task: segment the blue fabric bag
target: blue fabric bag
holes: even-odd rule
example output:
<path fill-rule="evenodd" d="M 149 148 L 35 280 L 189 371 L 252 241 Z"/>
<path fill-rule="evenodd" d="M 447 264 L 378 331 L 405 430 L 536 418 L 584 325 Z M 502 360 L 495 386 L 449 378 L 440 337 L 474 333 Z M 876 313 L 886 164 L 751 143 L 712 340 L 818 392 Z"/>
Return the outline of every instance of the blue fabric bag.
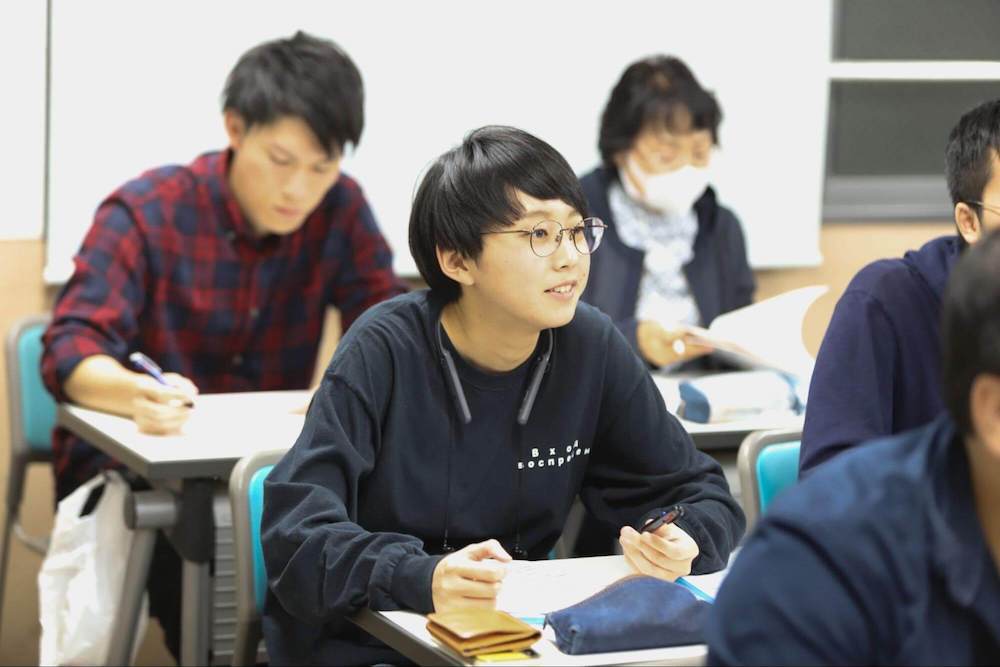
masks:
<path fill-rule="evenodd" d="M 553 628 L 558 648 L 564 653 L 573 655 L 697 644 L 703 643 L 703 630 L 711 605 L 695 597 L 689 590 L 678 584 L 646 576 L 630 576 L 612 584 L 590 597 L 572 606 L 547 614 L 544 623 Z"/>

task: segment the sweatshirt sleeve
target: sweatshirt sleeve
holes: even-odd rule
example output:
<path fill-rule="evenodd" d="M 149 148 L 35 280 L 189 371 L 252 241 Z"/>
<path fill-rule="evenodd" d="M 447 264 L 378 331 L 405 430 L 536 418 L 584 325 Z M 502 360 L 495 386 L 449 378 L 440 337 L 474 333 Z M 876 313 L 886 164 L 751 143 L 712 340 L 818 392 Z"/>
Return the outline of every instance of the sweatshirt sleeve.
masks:
<path fill-rule="evenodd" d="M 805 473 L 839 453 L 861 442 L 891 433 L 896 367 L 896 333 L 880 303 L 865 291 L 849 289 L 838 302 L 817 356 L 809 391 L 800 454 L 800 473 Z"/>
<path fill-rule="evenodd" d="M 695 448 L 691 439 L 675 417 L 667 411 L 660 393 L 646 369 L 616 330 L 611 330 L 605 361 L 607 365 L 596 438 L 581 493 L 582 501 L 597 518 L 617 526 L 630 525 L 637 528 L 656 512 L 676 504 L 685 505 L 686 515 L 676 523 L 698 543 L 700 553 L 692 567 L 694 574 L 710 572 L 723 568 L 745 530 L 745 518 L 738 504 L 731 494 L 721 468 L 715 460 Z"/>
<path fill-rule="evenodd" d="M 440 557 L 426 555 L 418 538 L 394 532 L 370 532 L 357 524 L 359 488 L 362 478 L 371 471 L 379 452 L 379 436 L 377 414 L 369 400 L 342 378 L 328 371 L 310 406 L 301 435 L 265 481 L 261 532 L 264 557 L 270 589 L 287 612 L 305 622 L 316 624 L 343 618 L 366 606 L 377 610 L 410 609 L 423 613 L 432 612 L 431 582 L 433 571 Z"/>

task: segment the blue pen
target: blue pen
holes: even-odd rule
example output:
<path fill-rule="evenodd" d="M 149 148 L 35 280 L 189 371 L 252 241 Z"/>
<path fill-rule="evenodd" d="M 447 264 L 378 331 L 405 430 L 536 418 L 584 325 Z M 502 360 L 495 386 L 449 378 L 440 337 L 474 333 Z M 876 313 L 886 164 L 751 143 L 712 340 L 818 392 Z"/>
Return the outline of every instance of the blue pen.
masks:
<path fill-rule="evenodd" d="M 166 379 L 161 368 L 151 359 L 143 353 L 137 351 L 130 354 L 128 358 L 132 364 L 144 372 L 151 376 L 161 384 L 167 386 L 171 385 Z M 185 407 L 193 407 L 193 402 L 187 400 L 184 404 Z"/>

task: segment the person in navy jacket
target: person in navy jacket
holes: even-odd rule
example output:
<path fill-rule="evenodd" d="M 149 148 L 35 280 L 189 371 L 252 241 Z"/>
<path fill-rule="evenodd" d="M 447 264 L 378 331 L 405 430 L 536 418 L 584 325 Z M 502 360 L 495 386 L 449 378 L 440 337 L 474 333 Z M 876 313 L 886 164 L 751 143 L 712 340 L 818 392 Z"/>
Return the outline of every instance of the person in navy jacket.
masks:
<path fill-rule="evenodd" d="M 958 234 L 935 239 L 900 259 L 879 260 L 865 267 L 853 278 L 838 303 L 818 353 L 809 391 L 800 458 L 800 474 L 804 475 L 831 458 L 861 442 L 926 424 L 939 414 L 944 406 L 939 387 L 940 312 L 942 291 L 954 264 L 966 246 L 977 242 L 985 230 L 1000 226 L 1000 99 L 985 103 L 964 114 L 950 133 L 946 150 L 946 172 Z"/>
<path fill-rule="evenodd" d="M 309 408 L 301 435 L 265 481 L 261 536 L 269 584 L 262 627 L 273 664 L 366 664 L 402 661 L 402 657 L 352 624 L 349 618 L 363 608 L 426 612 L 493 606 L 510 558 L 544 559 L 559 537 L 574 499 L 579 495 L 590 511 L 617 527 L 625 558 L 636 572 L 671 580 L 686 573 L 721 570 L 741 535 L 745 521 L 717 463 L 699 450 L 667 408 L 647 369 L 606 315 L 578 299 L 588 280 L 591 253 L 599 250 L 604 223 L 588 216 L 577 179 L 563 157 L 545 142 L 512 127 L 487 127 L 474 131 L 430 166 L 417 190 L 410 219 L 410 249 L 430 289 L 386 301 L 367 311 L 343 337 Z M 653 531 L 637 532 L 650 519 L 679 504 L 684 517 Z"/>
<path fill-rule="evenodd" d="M 655 367 L 671 366 L 703 357 L 709 350 L 687 342 L 681 325 L 707 326 L 719 315 L 752 303 L 756 282 L 748 264 L 743 232 L 736 214 L 720 204 L 710 183 L 710 165 L 722 114 L 715 97 L 701 86 L 689 68 L 678 57 L 652 56 L 629 65 L 614 88 L 601 116 L 599 143 L 602 165 L 580 178 L 591 213 L 609 224 L 601 255 L 593 257 L 592 277 L 582 298 L 608 314 L 645 361 Z M 696 365 L 705 366 L 713 360 L 703 359 Z"/>
<path fill-rule="evenodd" d="M 1000 328 L 1000 231 L 993 231 L 964 254 L 953 270 L 943 297 L 943 401 L 947 411 L 920 428 L 870 442 L 838 456 L 777 498 L 740 553 L 719 592 L 706 629 L 710 665 L 883 665 L 912 664 L 963 665 L 996 664 L 1000 652 Z M 1000 203 L 997 199 L 984 199 L 985 207 Z"/>

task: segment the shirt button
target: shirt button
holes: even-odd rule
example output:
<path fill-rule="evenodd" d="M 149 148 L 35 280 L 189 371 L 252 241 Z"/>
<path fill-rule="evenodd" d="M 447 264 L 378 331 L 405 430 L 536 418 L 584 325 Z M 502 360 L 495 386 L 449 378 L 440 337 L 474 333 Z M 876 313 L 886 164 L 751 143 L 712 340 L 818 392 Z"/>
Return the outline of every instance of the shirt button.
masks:
<path fill-rule="evenodd" d="M 236 239 L 236 233 L 233 231 L 227 231 L 225 235 L 226 239 L 231 243 L 235 241 Z"/>
<path fill-rule="evenodd" d="M 237 354 L 232 357 L 232 363 L 236 366 L 240 366 L 243 362 L 243 358 L 241 354 Z"/>
<path fill-rule="evenodd" d="M 250 310 L 250 317 L 254 319 L 255 319 L 259 316 L 260 312 L 258 308 L 253 306 Z"/>

